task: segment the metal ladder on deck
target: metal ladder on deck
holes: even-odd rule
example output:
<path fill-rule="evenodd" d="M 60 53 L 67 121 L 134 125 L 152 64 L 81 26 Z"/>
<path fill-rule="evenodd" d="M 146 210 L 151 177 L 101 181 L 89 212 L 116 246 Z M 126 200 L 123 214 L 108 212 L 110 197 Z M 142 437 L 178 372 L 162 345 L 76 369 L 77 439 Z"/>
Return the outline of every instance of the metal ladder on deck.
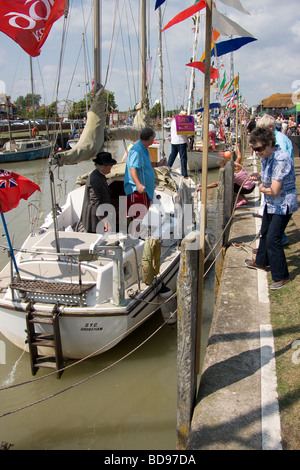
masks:
<path fill-rule="evenodd" d="M 59 311 L 58 304 L 55 305 L 51 314 L 45 314 L 41 312 L 37 312 L 34 307 L 34 303 L 32 300 L 26 307 L 27 312 L 26 316 L 27 332 L 27 340 L 29 347 L 29 351 L 31 362 L 32 373 L 34 376 L 40 367 L 51 368 L 57 370 L 57 378 L 61 377 L 65 365 L 62 350 L 59 323 Z M 45 333 L 37 332 L 35 328 L 36 324 L 47 324 L 52 326 L 52 333 Z M 49 354 L 45 355 L 38 354 L 38 347 L 49 348 Z"/>

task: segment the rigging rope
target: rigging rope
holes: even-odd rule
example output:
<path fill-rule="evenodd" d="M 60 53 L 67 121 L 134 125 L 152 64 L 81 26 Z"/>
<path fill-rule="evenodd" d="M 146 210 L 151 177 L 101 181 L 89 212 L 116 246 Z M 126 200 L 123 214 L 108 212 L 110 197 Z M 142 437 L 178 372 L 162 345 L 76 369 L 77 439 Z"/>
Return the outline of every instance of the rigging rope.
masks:
<path fill-rule="evenodd" d="M 48 373 L 43 376 L 20 383 L 0 388 L 0 392 L 6 390 L 38 381 L 58 373 L 58 372 L 62 372 L 73 367 L 98 354 L 105 348 L 106 348 L 121 338 L 122 338 L 123 334 L 121 334 L 115 338 L 111 341 L 97 350 L 81 359 L 61 369 Z M 135 325 L 131 327 L 128 331 L 129 333 L 135 329 L 143 323 L 155 313 L 160 309 L 161 305 L 165 304 L 175 297 L 177 294 L 176 292 L 163 302 L 159 304 L 159 306 L 150 313 L 146 318 L 141 320 Z M 147 302 L 142 299 L 136 298 L 133 300 L 137 300 L 141 302 Z M 172 315 L 176 314 L 174 312 Z"/>
<path fill-rule="evenodd" d="M 28 408 L 35 405 L 43 402 L 49 399 L 59 395 L 88 381 L 94 378 L 104 372 L 105 372 L 125 359 L 135 352 L 144 345 L 148 341 L 166 325 L 165 321 L 150 335 L 143 341 L 129 352 L 113 363 L 109 365 L 105 368 L 78 382 L 66 388 L 48 396 L 41 399 L 18 408 L 7 412 L 0 415 L 0 418 L 10 415 Z M 46 375 L 37 379 L 32 380 L 18 385 L 21 385 L 39 380 L 53 374 L 53 373 Z M 18 386 L 14 385 L 4 388 L 0 389 L 0 391 Z M 170 315 L 170 319 L 174 314 L 175 316 L 176 311 Z M 77 364 L 83 360 L 76 362 Z M 59 371 L 55 371 L 56 374 Z"/>

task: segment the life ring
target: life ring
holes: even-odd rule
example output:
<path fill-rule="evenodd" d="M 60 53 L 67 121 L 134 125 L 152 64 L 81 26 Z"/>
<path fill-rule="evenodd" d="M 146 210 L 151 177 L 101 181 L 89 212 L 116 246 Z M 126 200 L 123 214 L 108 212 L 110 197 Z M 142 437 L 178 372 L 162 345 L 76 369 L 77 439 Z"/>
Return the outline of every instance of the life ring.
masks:
<path fill-rule="evenodd" d="M 153 281 L 155 276 L 158 275 L 160 267 L 161 248 L 160 241 L 157 239 L 147 238 L 145 241 L 142 260 L 142 279 L 145 284 L 150 285 Z"/>
<path fill-rule="evenodd" d="M 35 137 L 39 135 L 39 131 L 37 127 L 34 127 L 32 130 L 32 136 Z"/>

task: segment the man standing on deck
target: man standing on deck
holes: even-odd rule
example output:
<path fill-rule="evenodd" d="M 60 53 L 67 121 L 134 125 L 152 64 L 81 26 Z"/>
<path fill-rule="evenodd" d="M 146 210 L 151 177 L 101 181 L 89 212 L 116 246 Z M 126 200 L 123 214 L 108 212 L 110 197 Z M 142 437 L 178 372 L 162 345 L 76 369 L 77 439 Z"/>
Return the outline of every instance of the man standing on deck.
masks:
<path fill-rule="evenodd" d="M 153 129 L 149 127 L 145 127 L 140 133 L 140 140 L 130 148 L 126 162 L 126 166 L 124 180 L 124 188 L 127 199 L 127 216 L 138 220 L 142 220 L 148 210 L 154 195 L 154 185 L 155 179 L 148 149 L 149 146 L 152 145 L 155 137 L 155 133 Z"/>
<path fill-rule="evenodd" d="M 85 189 L 85 194 L 82 209 L 82 214 L 79 226 L 77 231 L 81 231 L 81 225 L 85 231 L 91 233 L 98 233 L 99 228 L 98 224 L 102 221 L 105 233 L 111 229 L 107 213 L 103 216 L 99 216 L 97 212 L 98 207 L 102 205 L 107 205 L 111 204 L 111 191 L 107 182 L 106 176 L 111 170 L 112 166 L 116 164 L 117 162 L 109 152 L 101 152 L 93 159 L 96 169 L 88 176 Z"/>

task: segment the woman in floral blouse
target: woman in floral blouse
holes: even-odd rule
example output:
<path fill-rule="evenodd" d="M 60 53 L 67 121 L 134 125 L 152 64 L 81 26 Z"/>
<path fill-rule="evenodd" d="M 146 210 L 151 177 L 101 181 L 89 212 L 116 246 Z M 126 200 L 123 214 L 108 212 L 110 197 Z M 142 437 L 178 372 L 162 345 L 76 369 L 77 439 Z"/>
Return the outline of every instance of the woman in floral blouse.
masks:
<path fill-rule="evenodd" d="M 274 290 L 281 288 L 290 281 L 284 250 L 281 243 L 281 239 L 285 229 L 292 215 L 298 208 L 298 200 L 295 182 L 295 174 L 294 163 L 291 157 L 286 152 L 275 145 L 275 135 L 270 129 L 263 127 L 252 131 L 250 135 L 250 144 L 261 159 L 262 170 L 260 175 L 259 173 L 251 175 L 252 180 L 259 181 L 259 191 L 264 194 L 266 202 L 262 221 L 260 242 L 255 261 L 253 260 L 245 260 L 247 267 L 255 269 L 261 269 L 265 270 L 267 266 L 270 266 L 273 282 L 269 289 Z"/>

